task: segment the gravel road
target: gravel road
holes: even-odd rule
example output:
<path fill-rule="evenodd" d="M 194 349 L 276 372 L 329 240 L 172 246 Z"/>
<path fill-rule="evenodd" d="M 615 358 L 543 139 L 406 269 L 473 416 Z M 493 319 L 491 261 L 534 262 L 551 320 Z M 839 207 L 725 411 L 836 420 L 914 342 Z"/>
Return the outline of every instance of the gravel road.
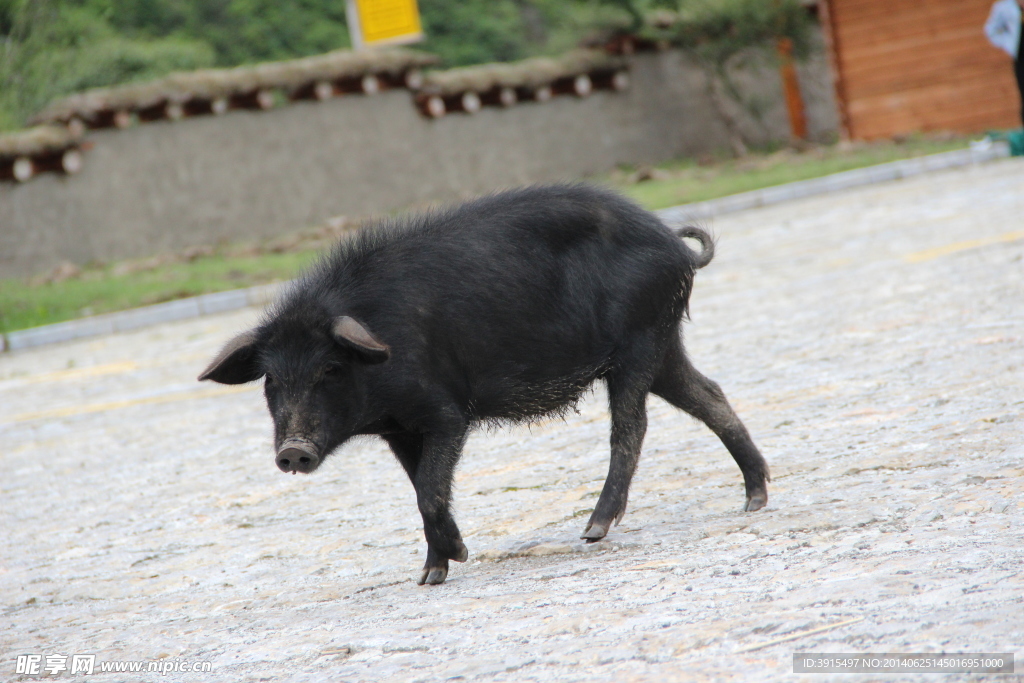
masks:
<path fill-rule="evenodd" d="M 608 414 L 600 387 L 568 418 L 472 436 L 456 482 L 456 514 L 471 556 L 439 587 L 415 585 L 425 550 L 412 487 L 383 444 L 370 439 L 345 446 L 311 477 L 285 476 L 274 465 L 269 421 L 259 388 L 197 384 L 193 378 L 226 339 L 255 322 L 251 310 L 0 356 L 0 602 L 0 680 L 190 681 L 543 681 L 792 680 L 794 652 L 1016 652 L 1020 671 L 1024 646 L 1024 160 L 1011 159 L 729 215 L 710 224 L 719 238 L 716 260 L 698 274 L 686 340 L 695 365 L 722 385 L 773 468 L 769 505 L 757 513 L 742 513 L 743 479 L 726 451 L 707 429 L 652 396 L 647 437 L 627 516 L 603 542 L 587 546 L 578 539 L 607 469 Z M 209 663 L 207 672 L 101 673 L 101 665 L 127 661 L 173 668 Z M 58 667 L 64 654 L 68 669 L 33 677 L 17 673 L 18 655 L 34 655 Z M 94 674 L 71 674 L 72 655 L 94 655 Z M 807 674 L 805 681 L 851 680 L 839 674 Z"/>

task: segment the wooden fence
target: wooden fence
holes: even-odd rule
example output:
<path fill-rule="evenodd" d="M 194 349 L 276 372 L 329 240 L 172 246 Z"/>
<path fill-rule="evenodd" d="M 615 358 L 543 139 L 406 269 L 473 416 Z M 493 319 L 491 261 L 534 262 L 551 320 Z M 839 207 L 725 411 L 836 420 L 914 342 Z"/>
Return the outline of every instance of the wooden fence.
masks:
<path fill-rule="evenodd" d="M 822 0 L 822 14 L 837 86 L 837 96 L 843 128 L 851 139 L 870 139 L 924 131 L 948 130 L 966 133 L 1020 126 L 1020 102 L 1009 56 L 989 43 L 982 31 L 992 0 Z"/>

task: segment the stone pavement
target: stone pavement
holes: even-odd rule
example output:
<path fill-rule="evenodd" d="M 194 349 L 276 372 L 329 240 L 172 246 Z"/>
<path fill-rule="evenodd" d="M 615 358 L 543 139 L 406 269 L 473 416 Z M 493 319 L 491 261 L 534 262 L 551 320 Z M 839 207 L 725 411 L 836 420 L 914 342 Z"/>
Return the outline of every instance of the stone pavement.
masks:
<path fill-rule="evenodd" d="M 600 388 L 571 416 L 525 428 L 478 433 L 469 442 L 456 485 L 457 518 L 472 556 L 438 588 L 414 585 L 425 550 L 412 488 L 386 448 L 372 439 L 346 446 L 310 477 L 281 475 L 272 461 L 270 425 L 259 388 L 200 385 L 193 378 L 224 341 L 258 317 L 253 309 L 0 356 L 0 603 L 0 680 L 411 681 L 850 680 L 842 675 L 792 675 L 793 652 L 1016 652 L 1018 672 L 1024 661 L 1024 161 L 1013 159 L 729 215 L 710 225 L 720 238 L 717 258 L 698 274 L 686 340 L 695 365 L 721 383 L 773 468 L 769 506 L 756 513 L 740 513 L 744 493 L 738 468 L 707 429 L 652 397 L 649 429 L 627 516 L 605 541 L 588 547 L 577 538 L 600 489 L 607 464 L 607 414 Z M 94 675 L 18 675 L 15 659 L 25 654 L 95 656 Z M 128 660 L 173 665 L 210 662 L 207 673 L 98 674 L 101 664 Z"/>

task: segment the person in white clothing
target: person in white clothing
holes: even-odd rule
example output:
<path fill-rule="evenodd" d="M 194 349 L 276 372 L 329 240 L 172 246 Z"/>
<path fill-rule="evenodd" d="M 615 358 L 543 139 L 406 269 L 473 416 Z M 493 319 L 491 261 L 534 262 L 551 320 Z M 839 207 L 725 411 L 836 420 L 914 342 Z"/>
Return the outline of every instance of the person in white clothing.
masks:
<path fill-rule="evenodd" d="M 1022 112 L 1021 110 L 1022 123 L 1024 123 L 1024 57 L 1021 46 L 1024 29 L 1022 25 L 1022 9 L 1021 0 L 997 0 L 992 6 L 989 17 L 985 25 L 985 33 L 993 45 L 1005 51 L 1013 58 L 1015 74 L 1021 98 Z"/>

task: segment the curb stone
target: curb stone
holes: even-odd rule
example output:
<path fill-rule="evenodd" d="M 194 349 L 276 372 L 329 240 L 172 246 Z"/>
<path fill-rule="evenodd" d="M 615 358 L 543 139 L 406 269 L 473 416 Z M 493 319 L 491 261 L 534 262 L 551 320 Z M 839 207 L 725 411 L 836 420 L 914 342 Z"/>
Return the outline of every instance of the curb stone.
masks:
<path fill-rule="evenodd" d="M 1010 156 L 1009 146 L 1003 141 L 987 145 L 886 163 L 737 194 L 715 199 L 672 207 L 654 212 L 665 221 L 676 224 L 709 219 L 721 215 L 876 183 L 880 183 L 963 166 L 983 163 Z M 269 305 L 290 282 L 286 282 L 214 293 L 123 311 L 82 318 L 65 322 L 10 332 L 0 336 L 0 352 L 11 351 L 137 329 L 163 323 L 231 311 L 247 307 Z"/>

